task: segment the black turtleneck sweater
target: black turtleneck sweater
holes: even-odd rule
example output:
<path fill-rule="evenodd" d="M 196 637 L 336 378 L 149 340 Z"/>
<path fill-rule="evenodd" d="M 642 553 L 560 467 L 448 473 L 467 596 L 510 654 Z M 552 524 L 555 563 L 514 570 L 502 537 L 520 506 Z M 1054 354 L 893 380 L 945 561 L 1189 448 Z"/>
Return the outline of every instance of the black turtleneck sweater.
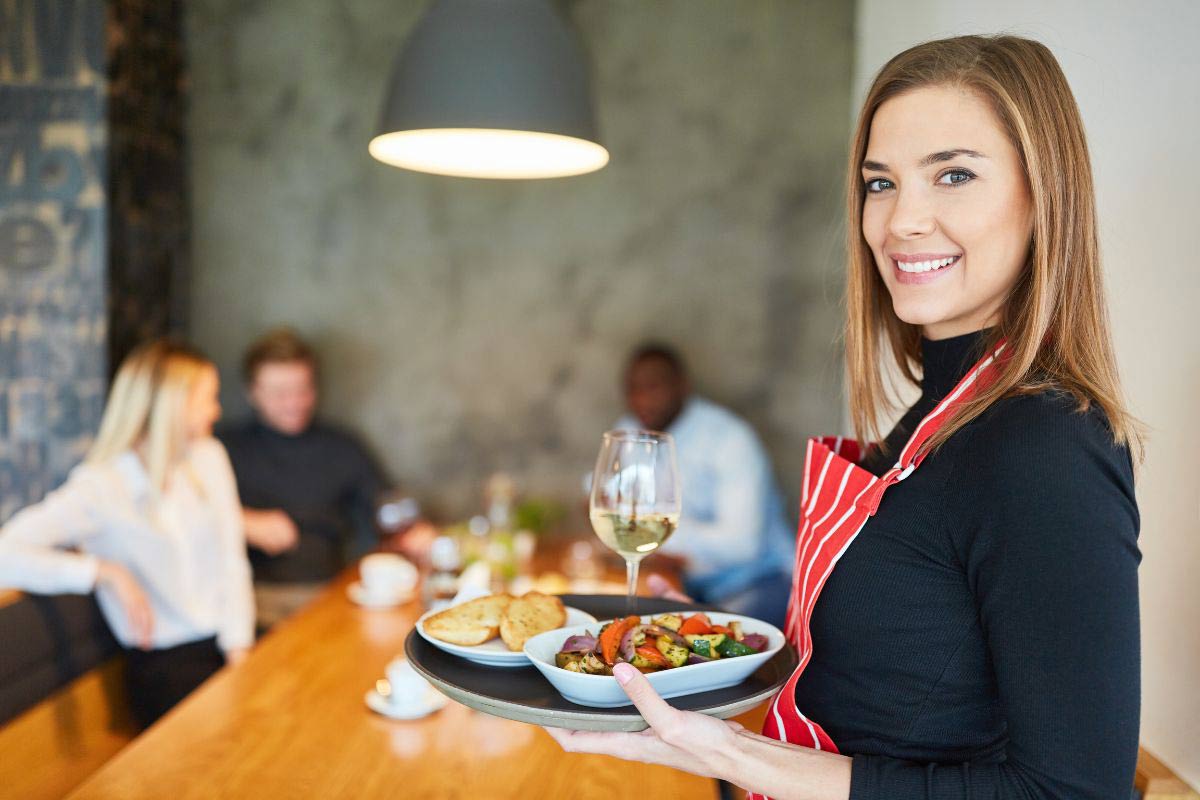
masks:
<path fill-rule="evenodd" d="M 1116 446 L 1099 409 L 1081 413 L 1065 394 L 1045 394 L 1005 398 L 957 433 L 906 480 L 888 489 L 879 508 L 834 569 L 815 607 L 812 623 L 813 656 L 795 692 L 800 710 L 823 727 L 844 754 L 853 756 L 851 800 L 984 800 L 1050 798 L 1124 800 L 1131 795 L 1139 731 L 1138 517 L 1129 451 Z M 982 333 L 939 341 L 922 341 L 923 395 L 886 439 L 885 454 L 869 457 L 863 466 L 878 475 L 891 466 L 915 426 L 982 355 Z"/>
<path fill-rule="evenodd" d="M 228 450 L 243 506 L 254 509 L 281 509 L 291 517 L 300 531 L 297 547 L 273 557 L 252 547 L 249 552 L 256 582 L 315 582 L 330 579 L 343 567 L 348 558 L 365 552 L 372 544 L 372 523 L 377 495 L 385 488 L 380 471 L 357 440 L 338 429 L 316 422 L 300 435 L 285 435 L 255 420 L 242 426 L 219 431 L 218 436 Z"/>

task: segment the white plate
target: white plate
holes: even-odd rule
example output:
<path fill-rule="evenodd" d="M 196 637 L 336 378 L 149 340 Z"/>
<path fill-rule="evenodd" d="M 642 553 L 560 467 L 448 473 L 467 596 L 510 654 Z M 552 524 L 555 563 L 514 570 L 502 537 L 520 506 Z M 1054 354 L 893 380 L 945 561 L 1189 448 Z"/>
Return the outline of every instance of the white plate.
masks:
<path fill-rule="evenodd" d="M 382 598 L 371 595 L 359 581 L 355 581 L 347 586 L 347 594 L 351 601 L 360 606 L 371 609 L 387 609 L 402 605 L 413 599 L 415 591 L 410 589 L 388 598 Z"/>
<path fill-rule="evenodd" d="M 430 686 L 425 702 L 406 708 L 401 708 L 392 704 L 389 700 L 372 688 L 366 692 L 364 699 L 368 707 L 375 712 L 392 719 L 403 720 L 413 720 L 422 718 L 441 709 L 449 702 L 448 698 Z"/>
<path fill-rule="evenodd" d="M 746 634 L 759 633 L 768 636 L 768 649 L 752 655 L 719 659 L 706 663 L 647 673 L 648 681 L 663 698 L 670 698 L 733 686 L 743 681 L 782 649 L 785 639 L 781 631 L 768 623 L 753 618 L 718 612 L 705 612 L 712 623 L 728 626 L 733 621 L 740 621 Z M 534 665 L 567 700 L 580 705 L 608 708 L 630 705 L 629 699 L 614 677 L 572 672 L 555 666 L 555 657 L 568 636 L 586 632 L 597 633 L 596 625 L 577 625 L 536 635 L 526 642 L 524 651 Z M 644 616 L 642 621 L 648 623 L 652 617 Z"/>
<path fill-rule="evenodd" d="M 476 646 L 463 646 L 441 641 L 426 633 L 423 622 L 436 611 L 429 611 L 416 622 L 416 629 L 421 637 L 440 650 L 485 666 L 512 667 L 523 667 L 529 665 L 529 657 L 523 652 L 509 650 L 506 644 L 498 637 Z M 567 606 L 566 626 L 576 626 L 582 628 L 588 624 L 595 625 L 596 621 L 595 617 L 579 609 Z"/>

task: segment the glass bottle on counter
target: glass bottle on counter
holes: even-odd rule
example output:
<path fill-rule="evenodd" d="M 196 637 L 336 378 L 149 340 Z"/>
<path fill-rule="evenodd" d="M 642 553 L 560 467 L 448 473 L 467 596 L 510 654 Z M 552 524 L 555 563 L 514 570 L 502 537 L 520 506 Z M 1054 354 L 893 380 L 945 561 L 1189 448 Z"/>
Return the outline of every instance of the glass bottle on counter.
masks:
<path fill-rule="evenodd" d="M 458 541 L 451 536 L 439 536 L 431 543 L 430 556 L 431 572 L 423 584 L 424 604 L 427 609 L 433 610 L 445 605 L 456 595 L 459 589 L 459 580 L 463 567 L 463 560 Z"/>

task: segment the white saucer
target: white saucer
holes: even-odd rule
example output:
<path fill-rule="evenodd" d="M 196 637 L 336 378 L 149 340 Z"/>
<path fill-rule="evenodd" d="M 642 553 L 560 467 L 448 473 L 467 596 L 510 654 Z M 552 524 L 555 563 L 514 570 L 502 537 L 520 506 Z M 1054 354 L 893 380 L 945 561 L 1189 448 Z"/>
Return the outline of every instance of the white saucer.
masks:
<path fill-rule="evenodd" d="M 430 686 L 426 702 L 421 705 L 402 709 L 395 706 L 386 698 L 373 689 L 368 690 L 364 697 L 366 704 L 372 711 L 392 719 L 401 720 L 413 720 L 425 717 L 443 708 L 449 701 L 447 697 Z"/>
<path fill-rule="evenodd" d="M 392 608 L 408 602 L 415 596 L 415 590 L 409 590 L 387 598 L 381 598 L 370 595 L 359 581 L 355 581 L 347 586 L 347 594 L 350 600 L 360 606 L 373 609 L 383 609 Z"/>

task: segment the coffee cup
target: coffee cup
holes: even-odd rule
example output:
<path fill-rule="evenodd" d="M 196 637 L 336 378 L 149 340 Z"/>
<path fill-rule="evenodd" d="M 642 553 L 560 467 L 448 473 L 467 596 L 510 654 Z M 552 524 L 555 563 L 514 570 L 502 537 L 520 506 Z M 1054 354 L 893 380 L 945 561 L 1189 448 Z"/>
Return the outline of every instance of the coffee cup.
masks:
<path fill-rule="evenodd" d="M 433 690 L 431 685 L 419 674 L 405 658 L 397 657 L 390 662 L 386 669 L 386 676 L 390 685 L 390 692 L 388 699 L 392 705 L 400 709 L 418 707 L 427 702 L 430 694 Z"/>
<path fill-rule="evenodd" d="M 416 584 L 418 575 L 416 567 L 399 555 L 390 553 L 376 553 L 364 557 L 360 563 L 360 581 L 364 591 L 370 598 L 384 600 L 400 597 L 412 591 Z"/>

